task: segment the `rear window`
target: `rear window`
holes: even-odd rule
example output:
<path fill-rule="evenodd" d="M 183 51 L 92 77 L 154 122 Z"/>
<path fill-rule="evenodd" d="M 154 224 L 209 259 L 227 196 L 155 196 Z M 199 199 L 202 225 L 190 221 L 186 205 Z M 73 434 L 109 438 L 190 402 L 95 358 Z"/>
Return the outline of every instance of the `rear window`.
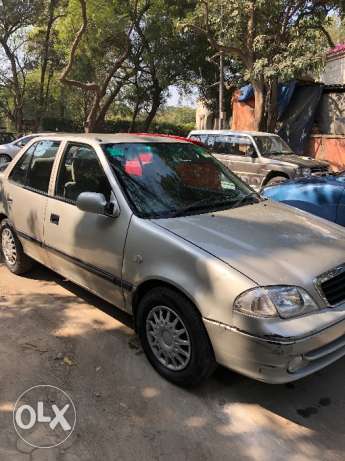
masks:
<path fill-rule="evenodd" d="M 14 182 L 19 185 L 25 186 L 40 192 L 48 193 L 49 184 L 53 165 L 60 143 L 60 142 L 47 140 L 35 143 L 28 149 L 16 164 L 10 175 L 10 179 Z"/>

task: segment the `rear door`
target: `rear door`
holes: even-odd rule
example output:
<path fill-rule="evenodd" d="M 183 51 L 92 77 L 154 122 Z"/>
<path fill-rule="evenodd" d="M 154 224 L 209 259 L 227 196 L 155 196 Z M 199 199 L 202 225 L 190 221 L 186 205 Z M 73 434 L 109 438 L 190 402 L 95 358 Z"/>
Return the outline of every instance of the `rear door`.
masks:
<path fill-rule="evenodd" d="M 61 143 L 57 141 L 42 140 L 31 145 L 15 165 L 9 174 L 6 186 L 6 201 L 8 205 L 8 215 L 15 228 L 24 248 L 24 251 L 29 255 L 45 264 L 47 263 L 46 255 L 42 247 L 44 222 L 50 181 L 54 161 Z"/>
<path fill-rule="evenodd" d="M 127 231 L 131 216 L 125 210 L 121 210 L 120 216 L 116 218 L 84 212 L 77 208 L 76 201 L 81 192 L 93 192 L 102 193 L 108 201 L 114 192 L 96 151 L 90 144 L 67 143 L 61 159 L 53 194 L 48 200 L 46 219 L 44 244 L 48 251 L 51 265 L 55 270 L 76 283 L 86 288 L 121 308 L 124 306 L 122 271 L 123 253 Z"/>

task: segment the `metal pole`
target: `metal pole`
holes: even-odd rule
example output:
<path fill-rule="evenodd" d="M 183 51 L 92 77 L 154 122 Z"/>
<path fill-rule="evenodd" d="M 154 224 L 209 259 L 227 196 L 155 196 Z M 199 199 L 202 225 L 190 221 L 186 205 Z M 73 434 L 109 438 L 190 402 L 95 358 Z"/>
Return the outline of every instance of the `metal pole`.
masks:
<path fill-rule="evenodd" d="M 224 125 L 223 121 L 224 111 L 224 69 L 223 54 L 221 51 L 219 55 L 220 57 L 220 69 L 219 90 L 219 130 L 223 129 Z"/>

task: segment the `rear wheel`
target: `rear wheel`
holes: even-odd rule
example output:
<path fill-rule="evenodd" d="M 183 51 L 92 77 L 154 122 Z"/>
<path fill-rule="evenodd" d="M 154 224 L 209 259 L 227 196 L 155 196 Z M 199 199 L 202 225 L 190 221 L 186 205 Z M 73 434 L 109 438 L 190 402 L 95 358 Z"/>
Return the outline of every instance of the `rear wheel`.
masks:
<path fill-rule="evenodd" d="M 5 154 L 0 154 L 0 166 L 7 163 L 11 162 L 12 158 L 9 155 Z"/>
<path fill-rule="evenodd" d="M 169 288 L 161 287 L 152 290 L 144 296 L 139 305 L 137 317 L 137 328 L 144 351 L 151 364 L 164 378 L 180 386 L 194 386 L 206 379 L 213 371 L 216 365 L 211 344 L 199 314 L 191 302 L 181 294 Z"/>
<path fill-rule="evenodd" d="M 1 244 L 1 250 L 4 257 L 4 261 L 8 269 L 13 273 L 18 275 L 23 274 L 27 272 L 32 268 L 33 264 L 33 260 L 24 253 L 23 248 L 13 228 L 7 219 L 6 219 L 1 222 L 0 226 Z"/>

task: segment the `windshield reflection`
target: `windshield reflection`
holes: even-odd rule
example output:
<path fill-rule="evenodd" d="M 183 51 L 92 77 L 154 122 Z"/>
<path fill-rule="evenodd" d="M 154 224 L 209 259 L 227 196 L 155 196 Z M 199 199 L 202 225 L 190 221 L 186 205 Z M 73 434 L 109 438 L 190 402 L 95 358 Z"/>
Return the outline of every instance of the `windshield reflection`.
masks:
<path fill-rule="evenodd" d="M 272 155 L 289 154 L 293 154 L 292 150 L 289 146 L 283 139 L 278 136 L 254 136 L 255 141 L 262 156 L 263 155 Z"/>
<path fill-rule="evenodd" d="M 204 213 L 254 203 L 262 199 L 255 192 L 209 153 L 205 148 L 188 143 L 158 142 L 156 143 L 120 143 L 104 144 L 103 149 L 110 163 L 134 212 L 141 217 L 152 218 L 173 217 L 199 213 Z"/>

